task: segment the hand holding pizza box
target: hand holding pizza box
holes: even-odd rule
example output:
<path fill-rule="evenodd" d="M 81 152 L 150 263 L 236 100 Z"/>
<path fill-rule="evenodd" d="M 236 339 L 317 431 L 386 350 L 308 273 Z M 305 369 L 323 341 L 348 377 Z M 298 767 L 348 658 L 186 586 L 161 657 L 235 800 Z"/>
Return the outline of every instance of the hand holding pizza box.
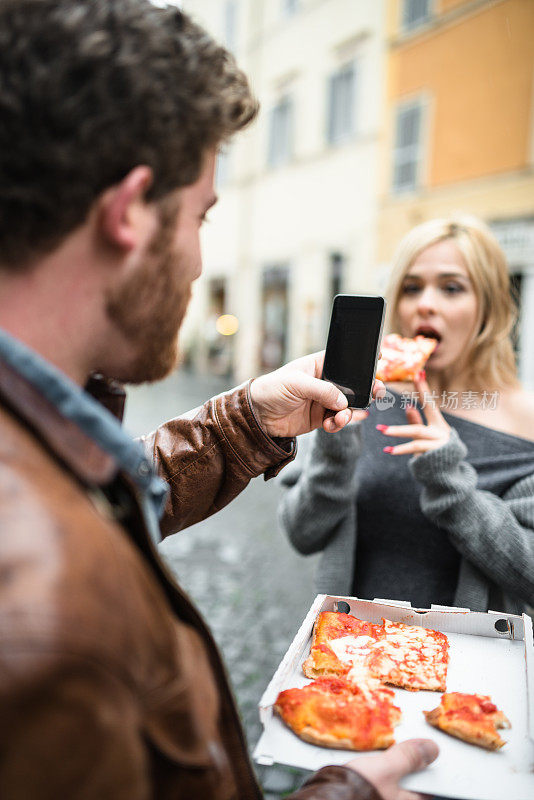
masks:
<path fill-rule="evenodd" d="M 413 747 L 415 742 L 436 742 L 440 755 L 399 778 L 393 797 L 401 790 L 473 800 L 523 800 L 534 796 L 534 660 L 531 620 L 527 616 L 477 612 L 453 608 L 412 609 L 409 603 L 318 595 L 259 704 L 264 731 L 254 754 L 260 764 L 280 763 L 313 770 L 330 764 L 354 767 L 372 781 L 365 771 L 368 765 L 378 767 L 401 747 Z M 510 727 L 508 735 L 502 739 L 498 729 Z M 351 762 L 346 761 L 349 750 L 356 751 Z"/>

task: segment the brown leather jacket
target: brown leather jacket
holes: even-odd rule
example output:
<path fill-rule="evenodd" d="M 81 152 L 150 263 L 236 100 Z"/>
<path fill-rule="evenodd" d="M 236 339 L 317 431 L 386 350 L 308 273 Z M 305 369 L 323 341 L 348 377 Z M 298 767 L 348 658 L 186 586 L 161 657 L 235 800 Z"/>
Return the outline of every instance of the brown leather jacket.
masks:
<path fill-rule="evenodd" d="M 136 487 L 118 469 L 114 459 L 42 397 L 34 387 L 0 361 L 0 798 L 7 800 L 137 800 L 260 798 L 233 698 L 219 654 L 203 620 L 161 562 L 144 525 Z M 292 456 L 292 447 L 269 439 L 255 419 L 246 386 L 205 403 L 195 414 L 169 422 L 144 440 L 171 491 L 162 525 L 163 534 L 172 533 L 212 514 L 236 496 L 255 475 L 273 476 Z M 373 788 L 346 767 L 324 768 L 293 796 L 294 800 L 377 800 Z M 105 398 L 101 385 L 94 383 L 92 391 L 120 411 L 123 396 L 116 391 Z"/>

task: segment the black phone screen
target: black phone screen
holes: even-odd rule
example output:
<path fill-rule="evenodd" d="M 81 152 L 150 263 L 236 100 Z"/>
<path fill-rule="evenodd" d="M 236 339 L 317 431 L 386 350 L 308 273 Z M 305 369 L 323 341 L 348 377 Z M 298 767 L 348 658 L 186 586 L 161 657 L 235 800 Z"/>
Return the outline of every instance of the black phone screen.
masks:
<path fill-rule="evenodd" d="M 323 378 L 336 384 L 347 397 L 349 406 L 355 408 L 366 408 L 370 402 L 383 321 L 385 302 L 381 296 L 338 295 L 334 300 L 323 370 Z"/>

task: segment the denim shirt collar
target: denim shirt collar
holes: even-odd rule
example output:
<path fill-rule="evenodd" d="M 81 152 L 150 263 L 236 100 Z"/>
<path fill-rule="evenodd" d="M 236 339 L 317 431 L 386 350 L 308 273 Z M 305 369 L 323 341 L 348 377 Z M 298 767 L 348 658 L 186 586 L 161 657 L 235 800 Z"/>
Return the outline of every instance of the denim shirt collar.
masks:
<path fill-rule="evenodd" d="M 128 475 L 151 505 L 157 518 L 161 517 L 168 491 L 167 485 L 157 476 L 140 443 L 131 439 L 114 416 L 97 401 L 58 369 L 21 342 L 0 328 L 0 358 L 36 388 L 66 418 L 74 423 L 91 439 L 114 458 L 122 471 Z"/>

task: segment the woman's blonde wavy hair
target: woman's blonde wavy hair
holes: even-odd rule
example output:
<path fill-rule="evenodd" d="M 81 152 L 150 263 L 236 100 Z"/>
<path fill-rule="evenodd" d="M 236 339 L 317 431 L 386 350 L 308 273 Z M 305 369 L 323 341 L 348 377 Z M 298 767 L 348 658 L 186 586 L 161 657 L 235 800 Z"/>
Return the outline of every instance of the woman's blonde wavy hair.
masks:
<path fill-rule="evenodd" d="M 415 227 L 402 239 L 397 250 L 387 292 L 389 310 L 388 317 L 388 330 L 397 332 L 400 328 L 397 311 L 404 278 L 409 268 L 420 253 L 430 246 L 444 240 L 452 240 L 462 255 L 478 301 L 479 323 L 476 327 L 477 332 L 469 344 L 468 363 L 472 384 L 475 389 L 499 388 L 518 385 L 517 371 L 511 335 L 517 316 L 516 305 L 511 294 L 509 273 L 505 256 L 496 239 L 487 226 L 475 217 L 461 214 L 449 218 L 429 220 Z"/>

